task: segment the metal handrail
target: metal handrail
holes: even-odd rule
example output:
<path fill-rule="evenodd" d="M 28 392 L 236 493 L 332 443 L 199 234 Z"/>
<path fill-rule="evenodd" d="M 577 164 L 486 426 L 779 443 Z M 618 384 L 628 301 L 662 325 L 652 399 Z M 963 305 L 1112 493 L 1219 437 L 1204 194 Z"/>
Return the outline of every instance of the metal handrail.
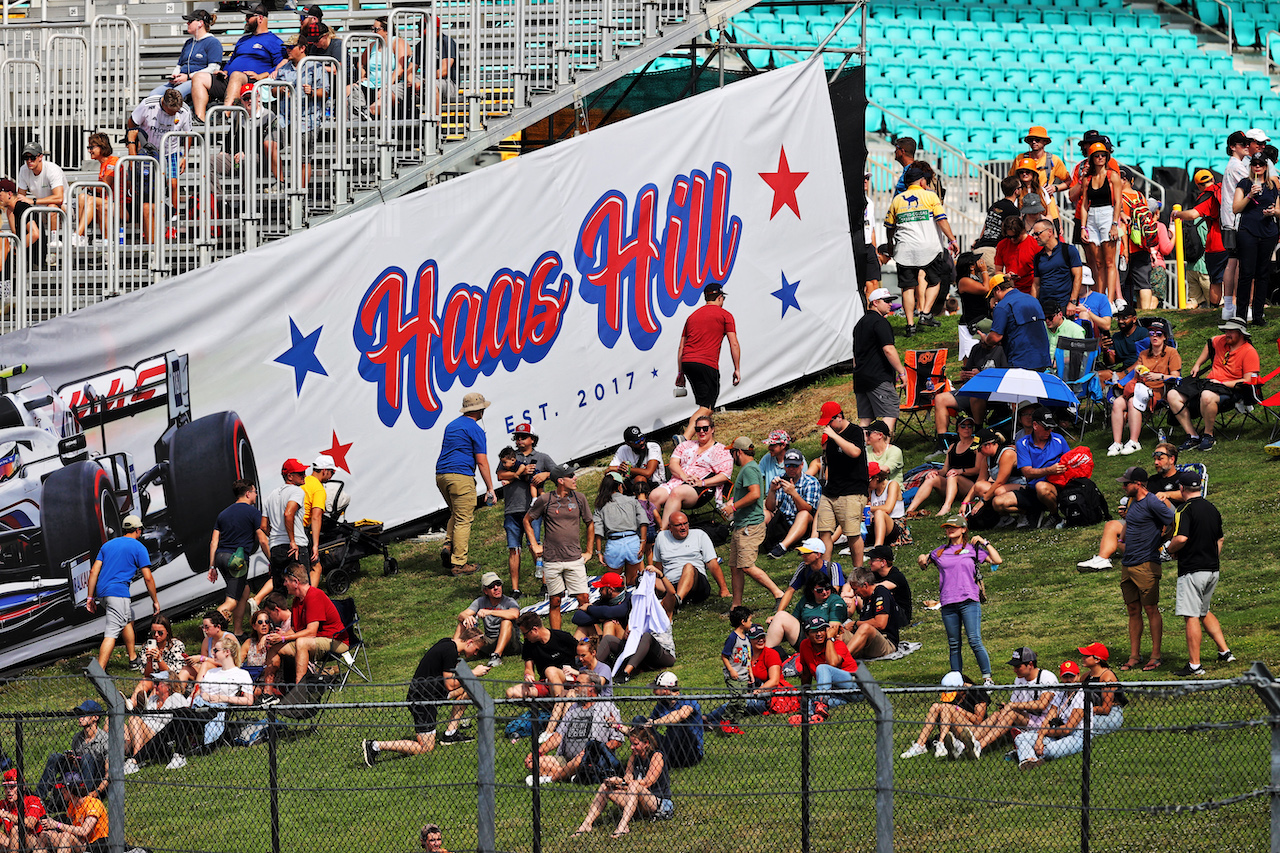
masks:
<path fill-rule="evenodd" d="M 1280 71 L 1280 60 L 1274 59 L 1271 47 L 1273 35 L 1276 39 L 1279 46 L 1280 44 L 1280 32 L 1273 30 L 1269 30 L 1265 35 L 1264 48 L 1266 68 L 1270 76 L 1273 67 Z"/>
<path fill-rule="evenodd" d="M 1233 25 L 1233 15 L 1231 7 L 1223 0 L 1213 0 L 1213 2 L 1225 11 L 1226 33 L 1228 53 L 1232 55 L 1235 51 L 1235 45 Z"/>

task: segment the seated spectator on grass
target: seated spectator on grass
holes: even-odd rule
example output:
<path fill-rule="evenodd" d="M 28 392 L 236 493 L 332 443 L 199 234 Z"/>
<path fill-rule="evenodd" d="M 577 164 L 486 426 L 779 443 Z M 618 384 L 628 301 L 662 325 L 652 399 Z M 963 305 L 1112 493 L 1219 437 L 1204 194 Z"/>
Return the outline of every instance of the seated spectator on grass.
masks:
<path fill-rule="evenodd" d="M 792 688 L 782 677 L 782 662 L 779 653 L 767 645 L 767 634 L 763 626 L 753 625 L 746 634 L 751 647 L 750 678 L 751 686 L 748 692 L 721 705 L 705 717 L 707 725 L 718 729 L 722 735 L 739 734 L 743 732 L 735 723 L 748 716 L 762 715 L 770 710 L 770 700 L 775 690 Z"/>
<path fill-rule="evenodd" d="M 610 636 L 621 637 L 625 634 L 631 608 L 631 596 L 626 590 L 626 582 L 618 572 L 607 572 L 590 585 L 599 591 L 597 601 L 575 610 L 571 617 L 579 636 L 596 637 Z"/>
<path fill-rule="evenodd" d="M 913 609 L 909 580 L 894 564 L 894 549 L 889 545 L 883 544 L 866 549 L 867 567 L 877 576 L 876 586 L 888 590 L 893 596 L 898 609 L 901 625 L 905 626 L 911 624 Z"/>
<path fill-rule="evenodd" d="M 776 479 L 784 475 L 785 463 L 785 458 L 788 451 L 794 449 L 799 453 L 798 449 L 792 447 L 790 434 L 785 430 L 777 429 L 770 431 L 766 439 L 767 451 L 758 462 L 766 489 Z"/>
<path fill-rule="evenodd" d="M 718 585 L 720 598 L 729 597 L 731 593 L 725 581 L 719 558 L 707 533 L 699 529 L 691 529 L 687 515 L 682 511 L 676 511 L 669 517 L 669 528 L 658 533 L 655 539 L 652 551 L 653 564 L 645 569 L 660 574 L 658 594 L 664 608 L 670 616 L 680 605 L 701 603 L 710 596 L 709 572 Z"/>
<path fill-rule="evenodd" d="M 172 722 L 175 710 L 188 707 L 188 700 L 171 682 L 167 670 L 156 674 L 152 691 L 146 695 L 142 708 L 134 706 L 139 713 L 126 719 L 125 740 L 125 754 L 128 758 L 123 767 L 124 776 L 136 772 L 143 760 L 138 757 L 153 738 Z"/>
<path fill-rule="evenodd" d="M 621 818 L 612 836 L 615 840 L 628 833 L 630 820 L 636 813 L 656 819 L 670 818 L 674 813 L 668 765 L 653 731 L 648 726 L 632 729 L 628 736 L 631 748 L 631 755 L 621 776 L 609 777 L 602 783 L 582 823 L 572 835 L 579 836 L 590 832 L 607 803 L 615 803 L 621 810 Z"/>
<path fill-rule="evenodd" d="M 80 730 L 71 740 L 69 750 L 50 753 L 42 775 L 35 789 L 36 796 L 46 801 L 59 776 L 74 772 L 87 781 L 91 787 L 95 787 L 106 778 L 108 740 L 107 731 L 99 726 L 104 712 L 102 706 L 95 700 L 89 699 L 74 709 Z"/>
<path fill-rule="evenodd" d="M 657 700 L 643 727 L 656 730 L 658 749 L 666 756 L 669 767 L 673 769 L 693 766 L 701 762 L 704 756 L 703 739 L 703 717 L 700 704 L 697 700 L 681 698 L 678 678 L 673 672 L 665 671 L 659 674 L 651 686 Z M 664 733 L 658 734 L 656 729 L 666 726 Z"/>
<path fill-rule="evenodd" d="M 656 486 L 666 482 L 666 470 L 662 457 L 661 448 L 658 442 L 650 441 L 637 425 L 625 428 L 623 435 L 623 442 L 617 449 L 608 467 L 608 472 L 617 472 L 629 480 L 644 479 Z"/>
<path fill-rule="evenodd" d="M 935 515 L 941 518 L 951 514 L 954 501 L 971 491 L 978 477 L 979 467 L 977 455 L 978 440 L 975 435 L 977 421 L 971 416 L 962 413 L 957 425 L 958 439 L 947 449 L 944 467 L 940 470 L 929 471 L 906 510 L 907 517 L 918 517 L 927 513 L 919 508 L 936 490 L 942 494 L 942 505 Z"/>
<path fill-rule="evenodd" d="M 868 569 L 855 570 L 852 581 L 855 592 L 862 602 L 857 621 L 851 624 L 847 623 L 841 639 L 854 659 L 873 659 L 894 653 L 897 649 L 901 617 L 891 591 L 879 586 L 877 576 Z"/>
<path fill-rule="evenodd" d="M 1009 662 L 1015 675 L 1014 689 L 1008 702 L 989 718 L 976 736 L 975 742 L 979 749 L 975 754 L 979 755 L 997 741 L 1039 727 L 1049 717 L 1052 705 L 1057 697 L 1057 691 L 1053 688 L 1060 683 L 1055 675 L 1038 667 L 1036 653 L 1028 647 L 1022 647 L 1014 651 Z"/>
<path fill-rule="evenodd" d="M 1001 515 L 1022 514 L 1018 527 L 1027 527 L 1035 517 L 1043 516 L 1041 526 L 1056 526 L 1062 522 L 1057 512 L 1058 487 L 1046 480 L 1050 474 L 1061 474 L 1066 468 L 1059 460 L 1070 448 L 1068 442 L 1053 430 L 1058 426 L 1052 412 L 1044 407 L 1037 407 L 1033 416 L 1032 435 L 1019 438 L 1016 443 L 1019 471 L 1026 481 L 1025 487 L 996 497 L 993 505 Z"/>
<path fill-rule="evenodd" d="M 656 598 L 656 583 L 653 589 L 647 589 L 647 577 L 642 579 L 631 599 L 631 610 L 626 631 L 620 636 L 602 636 L 598 649 L 600 659 L 612 664 L 617 683 L 626 683 L 640 670 L 655 670 L 670 667 L 675 663 L 676 653 L 670 618 Z"/>
<path fill-rule="evenodd" d="M 107 184 L 111 191 L 96 188 L 78 194 L 76 202 L 78 217 L 76 232 L 72 240 L 74 247 L 86 247 L 92 244 L 88 231 L 90 225 L 96 221 L 100 235 L 99 246 L 105 245 L 112 237 L 111 207 L 114 199 L 121 224 L 125 213 L 122 192 L 119 198 L 112 198 L 115 187 L 115 175 L 119 158 L 112 155 L 112 145 L 106 134 L 97 132 L 90 135 L 87 145 L 89 158 L 99 163 L 97 181 Z"/>
<path fill-rule="evenodd" d="M 260 683 L 268 659 L 267 655 L 270 645 L 269 636 L 274 630 L 270 616 L 265 610 L 261 610 L 253 615 L 251 622 L 251 633 L 241 645 L 238 662 L 239 666 L 247 671 L 258 686 L 255 687 L 255 696 L 259 695 L 261 690 Z"/>
<path fill-rule="evenodd" d="M 373 766 L 382 751 L 407 755 L 415 755 L 432 752 L 437 742 L 437 717 L 440 706 L 447 701 L 464 699 L 467 695 L 457 674 L 460 667 L 467 666 L 464 659 L 475 655 L 483 644 L 483 635 L 478 626 L 463 627 L 456 637 L 439 639 L 420 659 L 406 696 L 414 722 L 414 738 L 388 741 L 362 740 L 362 757 L 366 766 Z M 459 722 L 467 706 L 463 704 L 454 704 L 451 709 L 445 732 L 438 740 L 443 746 L 475 740 L 459 728 Z M 489 667 L 477 666 L 471 672 L 478 677 L 487 674 Z"/>
<path fill-rule="evenodd" d="M 831 695 L 830 690 L 853 690 L 856 686 L 853 675 L 858 665 L 844 642 L 836 638 L 837 629 L 820 616 L 813 616 L 804 624 L 805 638 L 799 643 L 797 673 L 802 685 L 816 684 L 816 691 L 807 708 L 789 718 L 789 725 L 796 726 L 803 722 L 802 714 L 808 716 L 811 723 L 821 723 L 827 719 L 830 709 L 851 701 L 843 696 Z"/>
<path fill-rule="evenodd" d="M 262 609 L 270 616 L 274 629 L 279 632 L 287 632 L 291 630 L 292 618 L 291 610 L 287 607 L 287 602 L 282 592 L 274 592 L 267 597 L 263 604 Z"/>
<path fill-rule="evenodd" d="M 661 529 L 667 529 L 675 512 L 682 509 L 690 509 L 707 500 L 721 498 L 725 485 L 730 484 L 734 465 L 729 449 L 715 440 L 714 423 L 710 415 L 704 415 L 696 418 L 693 425 L 695 438 L 681 442 L 673 451 L 670 461 L 668 481 L 652 491 L 650 497 L 652 504 L 663 507 Z"/>
<path fill-rule="evenodd" d="M 214 666 L 204 669 L 192 693 L 192 706 L 202 705 L 216 707 L 224 707 L 228 705 L 251 705 L 254 701 L 252 679 L 248 672 L 238 666 L 240 643 L 231 633 L 224 633 L 211 650 Z"/>
<path fill-rule="evenodd" d="M 1109 367 L 1113 370 L 1097 370 L 1099 379 L 1105 384 L 1115 378 L 1126 375 L 1136 364 L 1139 352 L 1149 346 L 1149 334 L 1146 327 L 1137 322 L 1136 309 L 1129 304 L 1114 312 L 1115 329 L 1110 336 L 1102 341 L 1099 357 L 1103 367 Z"/>
<path fill-rule="evenodd" d="M 870 513 L 868 527 L 865 539 L 873 545 L 892 544 L 898 541 L 905 531 L 903 523 L 906 513 L 900 485 L 888 479 L 886 474 L 875 461 L 868 464 L 869 484 L 868 503 L 867 507 Z"/>
<path fill-rule="evenodd" d="M 506 689 L 507 698 L 530 698 L 562 695 L 566 680 L 564 669 L 572 665 L 576 659 L 577 641 L 573 635 L 561 630 L 545 627 L 540 616 L 533 612 L 525 612 L 518 617 L 516 624 L 523 638 L 522 658 L 524 662 L 524 681 Z"/>
<path fill-rule="evenodd" d="M 308 663 L 330 653 L 341 654 L 348 650 L 348 639 L 345 628 L 333 603 L 323 591 L 311 585 L 308 570 L 299 563 L 294 563 L 285 572 L 285 587 L 293 602 L 291 613 L 291 628 L 288 632 L 277 631 L 270 635 L 272 646 L 267 667 L 264 673 L 265 693 L 280 693 L 271 686 L 281 665 L 281 656 L 293 656 L 295 665 L 295 684 L 301 684 L 308 671 Z"/>
<path fill-rule="evenodd" d="M 605 474 L 600 483 L 594 505 L 592 536 L 588 547 L 606 567 L 616 572 L 624 572 L 628 585 L 633 585 L 642 566 L 642 552 L 646 544 L 649 520 L 638 500 L 623 491 L 624 477 L 620 472 L 612 471 Z"/>
<path fill-rule="evenodd" d="M 108 833 L 108 816 L 106 808 L 88 782 L 77 773 L 69 772 L 59 786 L 66 798 L 66 822 L 48 818 L 44 819 L 45 841 L 49 849 L 65 853 L 105 853 L 109 848 L 106 841 Z"/>
<path fill-rule="evenodd" d="M 1256 381 L 1260 371 L 1260 359 L 1250 340 L 1251 336 L 1243 318 L 1232 318 L 1221 323 L 1217 328 L 1224 333 L 1211 338 L 1204 347 L 1185 378 L 1167 392 L 1168 406 L 1189 438 L 1178 447 L 1181 452 L 1194 449 L 1210 451 L 1217 442 L 1213 433 L 1218 412 L 1233 407 L 1240 401 L 1251 399 L 1247 386 Z M 1203 416 L 1203 433 L 1196 431 L 1193 421 L 1195 415 Z M 1198 376 L 1205 362 L 1211 362 L 1210 371 L 1203 377 Z"/>
<path fill-rule="evenodd" d="M 797 648 L 802 639 L 805 625 L 816 616 L 823 617 L 832 628 L 833 636 L 843 625 L 848 613 L 846 600 L 835 592 L 831 579 L 823 573 L 810 573 L 802 582 L 802 595 L 790 613 L 785 608 L 791 602 L 788 593 L 794 593 L 794 589 L 789 587 L 780 605 L 780 609 L 766 619 L 769 648 L 780 649 L 784 641 Z M 843 582 L 843 574 L 838 579 Z"/>
<path fill-rule="evenodd" d="M 984 429 L 977 434 L 978 444 L 977 448 L 979 467 L 982 472 L 976 480 L 973 487 L 963 499 L 960 512 L 968 518 L 977 518 L 995 497 L 1021 488 L 1026 481 L 1017 465 L 1017 451 L 1014 445 L 1006 443 L 1004 434 L 995 430 Z M 1030 406 L 1024 412 L 1030 418 Z"/>
<path fill-rule="evenodd" d="M 521 652 L 520 643 L 515 632 L 515 621 L 520 617 L 520 606 L 514 598 L 503 594 L 502 579 L 495 572 L 485 572 L 481 578 L 481 595 L 459 614 L 455 638 L 459 637 L 463 629 L 480 626 L 484 641 L 480 649 L 480 654 L 490 654 L 488 666 L 492 668 L 501 665 L 504 654 Z"/>
<path fill-rule="evenodd" d="M 260 4 L 244 8 L 246 18 L 244 33 L 233 48 L 232 56 L 220 69 L 213 71 L 207 68 L 191 75 L 191 98 L 196 120 L 205 122 L 207 106 L 212 102 L 230 106 L 246 83 L 252 83 L 264 78 L 284 59 L 284 45 L 280 38 L 270 31 L 266 7 Z"/>
<path fill-rule="evenodd" d="M 580 672 L 594 673 L 600 677 L 598 693 L 603 697 L 608 698 L 613 697 L 612 674 L 612 669 L 598 658 L 599 637 L 585 637 L 578 640 L 576 664 Z"/>
<path fill-rule="evenodd" d="M 226 632 L 228 625 L 227 618 L 217 610 L 210 610 L 204 614 L 200 625 L 203 636 L 197 655 L 186 657 L 185 678 L 179 676 L 182 681 L 194 681 L 207 668 L 214 665 L 212 654 L 212 649 Z"/>
<path fill-rule="evenodd" d="M 156 677 L 162 672 L 168 673 L 183 686 L 190 676 L 186 666 L 185 644 L 174 637 L 170 620 L 163 613 L 153 617 L 150 628 L 150 640 L 146 642 L 141 654 L 143 665 L 142 677 L 126 705 L 140 700 L 153 688 Z"/>
<path fill-rule="evenodd" d="M 420 833 L 420 841 L 421 849 L 426 853 L 449 853 L 443 844 L 442 832 L 439 826 L 433 823 L 429 823 L 424 825 Z"/>
<path fill-rule="evenodd" d="M 960 672 L 952 671 L 943 676 L 942 685 L 945 689 L 940 696 L 940 701 L 932 704 L 927 712 L 923 729 L 915 741 L 900 757 L 906 759 L 926 754 L 930 740 L 934 741 L 933 755 L 939 759 L 972 757 L 979 758 L 981 753 L 975 738 L 986 716 L 990 698 L 986 691 L 975 686 L 974 682 Z M 938 731 L 936 739 L 931 737 L 936 726 Z"/>
<path fill-rule="evenodd" d="M 41 799 L 27 792 L 19 782 L 17 769 L 10 767 L 3 772 L 3 800 L 0 804 L 0 850 L 20 852 L 28 850 L 40 850 L 48 848 L 43 830 L 46 811 Z"/>
<path fill-rule="evenodd" d="M 149 93 L 147 97 L 160 97 L 170 89 L 176 89 L 184 100 L 192 96 L 192 76 L 198 72 L 213 74 L 220 69 L 223 56 L 223 47 L 221 41 L 209 32 L 216 21 L 216 14 L 203 9 L 197 9 L 183 16 L 188 37 L 182 46 L 178 60 L 166 80 Z"/>
<path fill-rule="evenodd" d="M 988 317 L 974 323 L 972 331 L 975 341 L 963 363 L 954 392 L 942 391 L 935 394 L 934 404 L 936 439 L 938 452 L 927 457 L 931 459 L 944 454 L 951 443 L 948 428 L 952 409 L 962 417 L 971 416 L 977 424 L 981 424 L 987 412 L 988 402 L 986 398 L 973 396 L 963 393 L 960 388 L 982 370 L 997 368 L 1005 368 L 1009 366 L 1003 345 L 999 343 L 988 344 L 985 339 L 993 324 Z"/>
<path fill-rule="evenodd" d="M 766 537 L 762 547 L 772 559 L 779 559 L 811 532 L 817 507 L 821 499 L 822 489 L 817 479 L 804 471 L 804 456 L 793 448 L 785 452 L 783 474 L 770 481 L 766 479 Z"/>
<path fill-rule="evenodd" d="M 905 463 L 902 449 L 891 443 L 892 431 L 886 421 L 877 419 L 872 421 L 865 429 L 866 443 L 866 456 L 868 463 L 876 462 L 890 480 L 902 486 Z"/>
<path fill-rule="evenodd" d="M 825 552 L 819 549 L 823 541 L 814 537 L 803 541 L 797 549 L 801 557 L 801 562 L 783 594 L 776 604 L 776 612 L 781 613 L 788 607 L 796 591 L 807 589 L 809 580 L 818 577 L 825 578 L 832 586 L 836 593 L 847 601 L 852 601 L 853 592 L 841 563 L 825 559 Z"/>
<path fill-rule="evenodd" d="M 1056 707 L 1055 717 L 1037 729 L 1025 731 L 1015 738 L 1020 769 L 1033 769 L 1051 760 L 1079 753 L 1084 748 L 1084 702 L 1092 702 L 1092 736 L 1109 734 L 1123 725 L 1123 706 L 1127 701 L 1121 688 L 1104 688 L 1095 690 L 1080 689 L 1060 692 L 1061 700 Z M 1082 680 L 1085 685 L 1119 682 L 1107 663 L 1108 650 L 1102 643 L 1094 643 L 1077 650 L 1085 656 L 1084 662 L 1090 674 Z M 1079 678 L 1078 668 L 1072 661 L 1063 663 L 1061 677 L 1066 684 L 1076 683 Z"/>
<path fill-rule="evenodd" d="M 1157 318 L 1148 325 L 1150 340 L 1149 346 L 1139 352 L 1133 375 L 1121 388 L 1112 404 L 1111 421 L 1113 441 L 1106 452 L 1108 456 L 1129 455 L 1142 449 L 1139 437 L 1141 433 L 1143 414 L 1162 401 L 1167 384 L 1178 381 L 1182 365 L 1179 351 L 1168 344 L 1170 329 L 1165 321 Z M 1122 444 L 1121 440 L 1126 422 L 1129 428 L 1129 440 Z"/>
<path fill-rule="evenodd" d="M 1068 304 L 1064 309 L 1065 315 L 1082 326 L 1086 332 L 1086 336 L 1100 340 L 1111 332 L 1113 312 L 1110 300 L 1102 293 L 1095 290 L 1087 290 L 1080 300 L 1078 304 Z"/>
<path fill-rule="evenodd" d="M 567 708 L 557 729 L 538 745 L 538 770 L 542 783 L 573 781 L 583 784 L 596 784 L 604 779 L 595 775 L 602 764 L 608 765 L 610 758 L 614 764 L 604 775 L 615 775 L 621 768 L 612 754 L 622 743 L 619 712 L 613 702 L 598 697 L 602 681 L 596 673 L 581 671 L 577 676 L 574 691 L 576 701 Z M 525 755 L 525 769 L 533 770 L 533 755 Z M 532 785 L 532 775 L 526 781 Z"/>

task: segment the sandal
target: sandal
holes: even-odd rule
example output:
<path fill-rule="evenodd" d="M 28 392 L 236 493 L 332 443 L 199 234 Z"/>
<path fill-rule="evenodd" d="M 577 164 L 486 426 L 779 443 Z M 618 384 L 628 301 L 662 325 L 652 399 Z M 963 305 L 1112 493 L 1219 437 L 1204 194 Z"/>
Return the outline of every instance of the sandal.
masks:
<path fill-rule="evenodd" d="M 1122 671 L 1129 671 L 1138 666 L 1141 662 L 1141 660 L 1137 658 L 1131 658 L 1118 668 Z"/>
<path fill-rule="evenodd" d="M 1153 658 L 1146 663 L 1142 668 L 1142 671 L 1147 672 L 1153 671 L 1163 666 L 1164 662 L 1162 658 Z"/>
<path fill-rule="evenodd" d="M 624 835 L 629 834 L 629 829 L 624 829 L 622 830 L 617 830 L 611 834 L 611 838 L 615 840 L 618 839 Z"/>

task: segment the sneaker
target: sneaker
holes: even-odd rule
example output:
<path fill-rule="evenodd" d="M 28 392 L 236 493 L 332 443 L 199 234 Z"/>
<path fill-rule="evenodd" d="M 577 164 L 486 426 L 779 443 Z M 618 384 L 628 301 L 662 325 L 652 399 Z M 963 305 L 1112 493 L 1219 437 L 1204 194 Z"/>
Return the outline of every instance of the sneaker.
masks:
<path fill-rule="evenodd" d="M 130 661 L 130 667 L 137 672 L 142 672 L 145 667 L 145 658 L 141 655 L 139 655 Z"/>
<path fill-rule="evenodd" d="M 176 770 L 184 768 L 187 764 L 185 757 L 180 753 L 175 753 L 168 764 L 166 765 L 166 769 L 171 770 Z"/>
<path fill-rule="evenodd" d="M 961 730 L 956 737 L 960 744 L 960 758 L 977 758 L 979 749 L 971 733 L 967 730 Z"/>
<path fill-rule="evenodd" d="M 927 751 L 926 747 L 917 743 L 913 743 L 906 751 L 902 753 L 900 757 L 903 759 L 907 759 L 919 756 L 925 754 Z"/>
<path fill-rule="evenodd" d="M 125 762 L 122 769 L 123 775 L 131 775 L 139 771 L 140 767 L 134 758 L 128 758 Z"/>
<path fill-rule="evenodd" d="M 260 607 L 258 603 L 254 598 L 251 597 L 247 599 L 248 610 L 251 619 L 259 611 Z"/>
<path fill-rule="evenodd" d="M 1017 519 L 1014 515 L 1007 515 L 1000 518 L 994 529 L 1004 529 L 1012 526 L 1016 523 Z"/>
<path fill-rule="evenodd" d="M 988 689 L 996 686 L 994 681 L 991 675 L 987 674 L 983 676 L 983 687 Z"/>
<path fill-rule="evenodd" d="M 769 553 L 768 556 L 773 559 L 779 559 L 785 556 L 786 552 L 786 548 L 779 542 Z"/>
<path fill-rule="evenodd" d="M 88 239 L 85 235 L 72 235 L 72 246 L 76 248 L 88 248 L 90 244 Z"/>
<path fill-rule="evenodd" d="M 538 778 L 539 785 L 543 785 L 550 784 L 554 781 L 552 777 L 548 775 L 540 775 Z M 534 778 L 532 774 L 526 776 L 525 782 L 528 787 L 533 787 L 534 783 Z"/>
<path fill-rule="evenodd" d="M 1216 438 L 1212 435 L 1204 435 L 1201 439 L 1199 446 L 1199 451 L 1209 451 L 1213 449 L 1216 443 Z"/>
<path fill-rule="evenodd" d="M 1095 556 L 1085 561 L 1078 562 L 1077 566 L 1079 573 L 1087 573 L 1091 572 L 1104 571 L 1112 569 L 1112 563 L 1110 559 L 1095 554 Z"/>
<path fill-rule="evenodd" d="M 60 236 L 54 233 L 48 244 L 51 249 L 59 249 L 63 247 L 63 242 Z"/>
<path fill-rule="evenodd" d="M 1219 663 L 1226 663 L 1235 662 L 1236 658 L 1230 650 L 1218 654 L 1217 659 Z"/>
<path fill-rule="evenodd" d="M 376 763 L 378 751 L 373 748 L 374 741 L 370 740 L 362 740 L 362 748 L 363 758 L 365 766 L 371 767 Z"/>
<path fill-rule="evenodd" d="M 1019 762 L 1019 768 L 1023 770 L 1030 770 L 1041 766 L 1045 763 L 1043 758 L 1036 757 Z"/>
<path fill-rule="evenodd" d="M 947 747 L 941 739 L 935 743 L 934 753 L 934 757 L 938 759 L 944 759 L 948 757 L 949 753 Z"/>
<path fill-rule="evenodd" d="M 726 735 L 744 734 L 743 730 L 735 724 L 729 721 L 722 721 L 719 726 L 719 730 L 722 735 Z"/>
<path fill-rule="evenodd" d="M 917 324 L 920 326 L 935 327 L 940 327 L 941 323 L 930 314 L 923 314 L 923 313 L 917 316 Z"/>
<path fill-rule="evenodd" d="M 1190 435 L 1183 443 L 1178 446 L 1179 451 L 1187 451 L 1200 448 L 1201 442 L 1201 438 L 1197 435 Z"/>
<path fill-rule="evenodd" d="M 917 326 L 913 325 L 907 325 L 905 328 L 904 337 L 911 337 L 915 336 L 918 332 Z"/>
<path fill-rule="evenodd" d="M 1188 663 L 1173 673 L 1176 676 L 1182 677 L 1197 676 L 1204 676 L 1206 673 L 1203 666 L 1194 666 Z"/>
<path fill-rule="evenodd" d="M 478 565 L 473 563 L 469 563 L 459 566 L 455 565 L 451 567 L 450 571 L 453 576 L 459 576 L 473 574 L 478 570 Z"/>
<path fill-rule="evenodd" d="M 952 759 L 957 759 L 963 756 L 964 750 L 964 744 L 949 731 L 943 738 L 947 745 Z"/>
<path fill-rule="evenodd" d="M 1107 457 L 1114 457 L 1120 455 L 1124 446 L 1118 442 L 1114 442 L 1107 448 Z"/>
<path fill-rule="evenodd" d="M 945 449 L 940 449 L 928 454 L 924 457 L 925 461 L 934 461 L 944 459 L 948 451 Z"/>
<path fill-rule="evenodd" d="M 282 697 L 273 693 L 264 693 L 261 697 L 258 703 L 260 707 L 269 707 L 277 705 L 281 702 Z"/>
<path fill-rule="evenodd" d="M 1020 515 L 1016 523 L 1016 529 L 1025 529 L 1031 526 L 1030 518 L 1024 515 Z"/>
<path fill-rule="evenodd" d="M 512 598 L 519 599 L 525 595 L 518 589 L 512 589 L 510 594 Z"/>
<path fill-rule="evenodd" d="M 439 739 L 439 743 L 443 745 L 450 745 L 474 741 L 475 737 L 467 734 L 459 730 L 452 732 L 445 732 Z"/>
<path fill-rule="evenodd" d="M 1016 748 L 1005 753 L 1003 757 L 1007 761 L 1017 761 L 1018 759 L 1017 752 Z"/>
<path fill-rule="evenodd" d="M 1142 450 L 1142 446 L 1140 442 L 1131 439 L 1124 444 L 1121 451 L 1122 455 L 1129 455 Z"/>
<path fill-rule="evenodd" d="M 503 658 L 497 654 L 492 654 L 488 662 L 488 665 L 491 669 L 499 666 L 503 663 Z"/>

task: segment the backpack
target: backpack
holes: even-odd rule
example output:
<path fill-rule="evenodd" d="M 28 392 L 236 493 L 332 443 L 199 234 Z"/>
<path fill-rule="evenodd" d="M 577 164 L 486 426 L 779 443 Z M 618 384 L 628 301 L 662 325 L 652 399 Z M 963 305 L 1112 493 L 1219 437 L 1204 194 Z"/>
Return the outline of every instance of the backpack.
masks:
<path fill-rule="evenodd" d="M 535 730 L 534 711 L 526 711 L 519 717 L 508 723 L 505 728 L 505 735 L 514 741 L 532 736 Z M 538 733 L 543 731 L 550 720 L 550 712 L 538 711 L 536 724 Z"/>
<path fill-rule="evenodd" d="M 1130 224 L 1130 238 L 1132 242 L 1146 250 L 1156 249 L 1159 244 L 1158 220 L 1147 204 L 1145 197 L 1142 197 L 1133 207 Z"/>
<path fill-rule="evenodd" d="M 1058 511 L 1068 527 L 1091 526 L 1112 518 L 1103 494 L 1091 479 L 1084 477 L 1078 477 L 1070 480 L 1058 490 Z"/>
<path fill-rule="evenodd" d="M 595 740 L 589 740 L 586 744 L 575 780 L 578 784 L 598 785 L 608 778 L 615 776 L 621 776 L 624 768 L 622 764 L 613 752 L 609 750 L 607 745 Z"/>
<path fill-rule="evenodd" d="M 1204 239 L 1201 234 L 1199 221 L 1183 224 L 1181 229 L 1183 246 L 1184 261 L 1188 266 L 1197 263 L 1204 255 L 1206 249 Z M 1202 202 L 1209 194 L 1202 194 L 1195 202 Z M 1194 203 L 1189 207 L 1195 207 Z"/>

